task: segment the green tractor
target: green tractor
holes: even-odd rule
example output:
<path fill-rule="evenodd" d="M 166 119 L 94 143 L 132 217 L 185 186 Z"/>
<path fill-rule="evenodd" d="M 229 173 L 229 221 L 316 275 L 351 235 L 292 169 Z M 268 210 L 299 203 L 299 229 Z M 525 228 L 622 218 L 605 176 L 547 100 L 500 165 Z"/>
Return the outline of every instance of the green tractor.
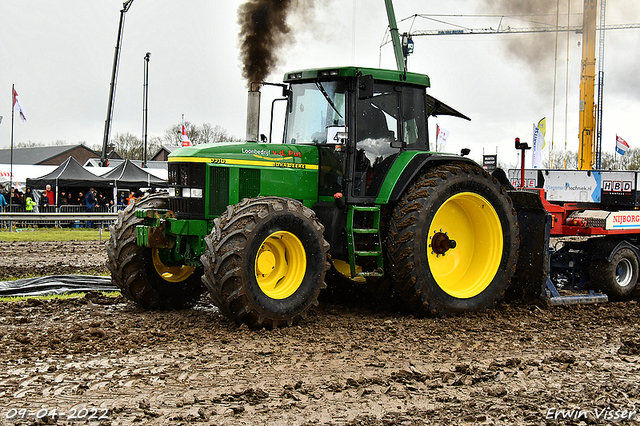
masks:
<path fill-rule="evenodd" d="M 282 143 L 268 143 L 258 135 L 259 91 L 249 92 L 247 143 L 208 144 L 181 148 L 169 155 L 169 191 L 143 197 L 125 209 L 112 227 L 107 249 L 112 280 L 127 298 L 146 308 L 176 308 L 194 303 L 206 290 L 225 317 L 253 327 L 291 325 L 307 314 L 326 285 L 325 276 L 330 267 L 363 285 L 380 286 L 380 282 L 391 283 L 408 309 L 418 315 L 447 315 L 487 309 L 503 295 L 516 269 L 520 236 L 515 207 L 502 182 L 465 156 L 439 154 L 429 150 L 427 117 L 438 115 L 465 116 L 428 95 L 429 77 L 409 72 L 350 67 L 296 71 L 285 75 L 286 116 Z"/>

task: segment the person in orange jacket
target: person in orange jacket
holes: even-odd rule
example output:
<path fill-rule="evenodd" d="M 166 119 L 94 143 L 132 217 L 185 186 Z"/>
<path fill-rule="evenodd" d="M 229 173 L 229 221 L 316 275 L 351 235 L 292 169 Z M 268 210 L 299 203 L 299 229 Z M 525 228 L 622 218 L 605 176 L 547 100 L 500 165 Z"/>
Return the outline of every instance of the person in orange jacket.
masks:
<path fill-rule="evenodd" d="M 129 197 L 126 198 L 127 202 L 127 206 L 128 205 L 132 203 L 133 203 L 136 198 L 134 192 L 132 191 L 130 191 L 130 193 Z"/>

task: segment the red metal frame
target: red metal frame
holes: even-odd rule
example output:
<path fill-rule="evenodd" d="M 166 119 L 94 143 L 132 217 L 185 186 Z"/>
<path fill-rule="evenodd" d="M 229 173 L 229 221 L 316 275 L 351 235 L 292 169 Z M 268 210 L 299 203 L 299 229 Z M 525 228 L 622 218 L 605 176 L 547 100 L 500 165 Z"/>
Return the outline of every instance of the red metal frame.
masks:
<path fill-rule="evenodd" d="M 572 212 L 585 210 L 585 208 L 576 203 L 568 203 L 561 205 L 557 204 L 553 204 L 546 200 L 544 188 L 527 188 L 527 190 L 533 191 L 537 191 L 544 207 L 546 211 L 552 215 L 552 224 L 550 234 L 553 236 L 584 236 L 607 235 L 618 235 L 637 234 L 640 232 L 636 229 L 620 230 L 608 230 L 601 227 L 590 227 L 571 225 L 566 224 L 567 219 Z"/>

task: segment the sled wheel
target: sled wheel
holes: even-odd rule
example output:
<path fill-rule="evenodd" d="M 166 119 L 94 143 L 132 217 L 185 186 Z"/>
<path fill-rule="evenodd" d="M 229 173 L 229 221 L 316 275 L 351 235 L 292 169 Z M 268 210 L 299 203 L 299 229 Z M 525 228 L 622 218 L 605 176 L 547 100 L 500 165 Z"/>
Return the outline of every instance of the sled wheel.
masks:
<path fill-rule="evenodd" d="M 490 307 L 502 296 L 515 270 L 519 241 L 516 214 L 511 201 L 498 181 L 476 165 L 456 163 L 439 166 L 418 177 L 407 189 L 396 206 L 390 221 L 389 237 L 387 241 L 388 257 L 393 281 L 400 296 L 411 310 L 418 314 L 447 315 L 470 311 L 477 312 Z"/>
<path fill-rule="evenodd" d="M 169 309 L 182 308 L 195 303 L 206 289 L 200 280 L 201 270 L 193 266 L 168 266 L 162 263 L 160 250 L 147 248 L 138 246 L 136 242 L 136 226 L 142 223 L 142 219 L 135 217 L 135 209 L 166 209 L 168 204 L 166 194 L 154 194 L 138 199 L 119 214 L 117 222 L 109 227 L 111 236 L 106 245 L 108 257 L 107 266 L 111 273 L 112 281 L 121 291 L 123 296 L 148 309 Z"/>
<path fill-rule="evenodd" d="M 621 299 L 627 297 L 632 293 L 636 286 L 638 279 L 639 262 L 637 257 L 631 249 L 623 247 L 616 251 L 612 258 L 611 262 L 601 261 L 593 261 L 590 266 L 590 275 L 593 285 L 600 289 L 612 299 Z"/>
<path fill-rule="evenodd" d="M 319 293 L 326 286 L 324 279 L 329 266 L 328 259 L 329 246 L 323 236 L 324 228 L 317 219 L 314 212 L 295 200 L 276 197 L 259 197 L 252 199 L 246 199 L 236 205 L 228 207 L 226 212 L 215 220 L 211 234 L 205 238 L 207 248 L 201 259 L 205 269 L 203 279 L 215 303 L 224 315 L 238 323 L 244 323 L 252 327 L 277 327 L 283 325 L 291 325 L 305 316 L 312 306 L 316 306 Z"/>

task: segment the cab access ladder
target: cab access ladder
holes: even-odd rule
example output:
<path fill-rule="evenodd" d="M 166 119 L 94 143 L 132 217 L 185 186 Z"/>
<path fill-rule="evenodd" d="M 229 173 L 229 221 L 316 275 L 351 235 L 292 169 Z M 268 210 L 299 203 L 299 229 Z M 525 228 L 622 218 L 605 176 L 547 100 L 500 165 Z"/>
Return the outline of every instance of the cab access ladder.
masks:
<path fill-rule="evenodd" d="M 366 206 L 348 205 L 346 230 L 347 234 L 348 252 L 351 277 L 378 277 L 383 275 L 383 258 L 380 234 L 380 206 Z M 365 271 L 357 272 L 356 268 L 358 257 L 375 257 L 377 267 L 372 271 Z M 354 222 L 360 226 L 371 226 L 354 228 Z M 371 225 L 360 225 L 369 223 Z M 369 215 L 372 217 L 365 217 Z"/>

